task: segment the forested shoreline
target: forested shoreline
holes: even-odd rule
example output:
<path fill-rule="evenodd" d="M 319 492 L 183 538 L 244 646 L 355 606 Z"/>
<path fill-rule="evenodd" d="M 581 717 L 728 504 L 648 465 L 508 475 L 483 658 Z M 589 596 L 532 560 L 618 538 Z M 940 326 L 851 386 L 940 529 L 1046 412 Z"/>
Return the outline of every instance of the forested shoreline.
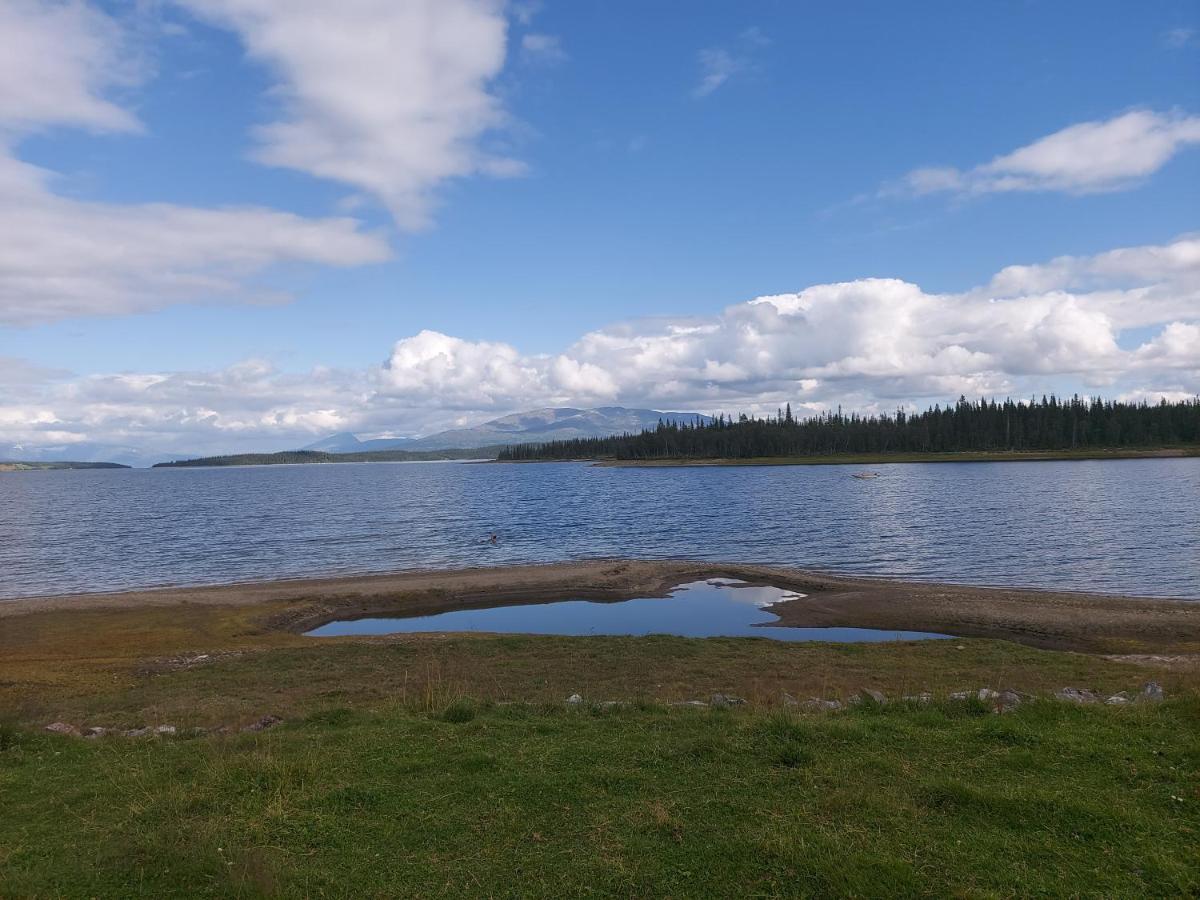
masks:
<path fill-rule="evenodd" d="M 1177 402 L 1133 403 L 1075 396 L 1067 400 L 1045 395 L 1039 400 L 1023 401 L 984 399 L 969 402 L 964 396 L 952 405 L 931 407 L 923 412 L 864 416 L 839 410 L 801 419 L 792 415 L 790 404 L 771 418 L 717 415 L 711 423 L 682 424 L 661 422 L 657 428 L 634 434 L 507 446 L 498 455 L 504 461 L 575 459 L 651 460 L 656 459 L 732 459 L 850 455 L 855 454 L 1065 451 L 1093 449 L 1141 449 L 1200 445 L 1200 397 Z"/>

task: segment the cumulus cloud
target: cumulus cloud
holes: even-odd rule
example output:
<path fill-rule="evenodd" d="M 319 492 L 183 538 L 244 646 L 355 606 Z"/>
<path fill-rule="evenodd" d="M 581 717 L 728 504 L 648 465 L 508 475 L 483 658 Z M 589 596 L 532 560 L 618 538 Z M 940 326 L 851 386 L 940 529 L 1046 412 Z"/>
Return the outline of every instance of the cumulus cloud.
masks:
<path fill-rule="evenodd" d="M 144 70 L 129 47 L 129 37 L 118 21 L 83 3 L 13 0 L 0 6 L 0 30 L 5 36 L 5 52 L 0 55 L 0 325 L 28 325 L 76 316 L 143 312 L 182 302 L 281 299 L 257 278 L 281 263 L 356 265 L 384 260 L 391 255 L 386 240 L 347 218 L 310 219 L 284 212 L 252 207 L 202 208 L 160 203 L 134 204 L 95 203 L 63 196 L 54 191 L 55 173 L 19 160 L 13 146 L 26 133 L 53 126 L 74 126 L 101 132 L 139 131 L 140 121 L 106 95 L 112 88 L 136 84 Z"/>
<path fill-rule="evenodd" d="M 385 204 L 402 228 L 419 229 L 428 226 L 435 188 L 448 179 L 480 174 L 499 176 L 520 174 L 525 167 L 513 158 L 486 152 L 480 139 L 506 123 L 505 110 L 489 87 L 504 65 L 507 25 L 500 0 L 343 0 L 335 5 L 319 0 L 178 0 L 200 17 L 237 32 L 252 58 L 264 64 L 276 80 L 272 94 L 281 104 L 280 118 L 257 129 L 259 160 L 351 186 Z"/>
<path fill-rule="evenodd" d="M 785 402 L 808 412 L 841 404 L 850 409 L 875 410 L 953 400 L 960 394 L 1014 396 L 1079 390 L 1117 396 L 1193 396 L 1200 392 L 1200 255 L 1193 235 L 1165 245 L 1124 248 L 1088 257 L 1062 257 L 1040 265 L 1006 268 L 986 285 L 958 293 L 932 293 L 903 280 L 878 278 L 819 285 L 736 304 L 713 316 L 633 320 L 588 333 L 557 353 L 528 354 L 505 342 L 474 341 L 427 330 L 397 341 L 381 364 L 360 369 L 286 373 L 257 361 L 211 373 L 140 373 L 67 378 L 0 360 L 0 381 L 7 370 L 22 381 L 21 402 L 0 400 L 0 443 L 105 440 L 193 453 L 295 447 L 332 431 L 417 435 L 544 405 L 631 405 L 713 412 L 772 411 Z"/>
<path fill-rule="evenodd" d="M 966 196 L 1008 192 L 1053 191 L 1080 194 L 1125 190 L 1162 168 L 1171 158 L 1187 147 L 1200 142 L 1200 117 L 1183 113 L 1136 110 L 1102 121 L 1083 122 L 1066 128 L 966 171 L 951 167 L 925 167 L 908 172 L 900 184 L 884 187 L 883 194 L 908 193 L 918 195 L 947 192 Z"/>

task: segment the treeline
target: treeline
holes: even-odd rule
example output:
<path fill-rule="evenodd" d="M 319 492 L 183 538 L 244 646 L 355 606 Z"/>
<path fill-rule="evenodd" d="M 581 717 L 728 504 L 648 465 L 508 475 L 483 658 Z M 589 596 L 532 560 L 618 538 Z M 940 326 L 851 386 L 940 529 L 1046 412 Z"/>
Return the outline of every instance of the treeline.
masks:
<path fill-rule="evenodd" d="M 472 449 L 454 449 L 427 451 L 386 450 L 342 453 L 303 450 L 268 453 L 226 455 L 173 461 L 155 464 L 154 468 L 189 467 L 209 467 L 312 464 L 346 462 L 408 462 L 496 458 L 501 448 L 497 446 Z"/>
<path fill-rule="evenodd" d="M 23 470 L 61 470 L 84 469 L 126 469 L 131 467 L 123 464 L 104 462 L 56 461 L 45 462 L 38 461 L 0 460 L 0 470 L 8 471 Z"/>
<path fill-rule="evenodd" d="M 1132 403 L 1074 396 L 1068 400 L 1044 397 L 1026 402 L 959 399 L 958 403 L 913 414 L 900 410 L 890 415 L 843 414 L 841 409 L 802 419 L 793 417 L 790 406 L 767 418 L 716 416 L 711 423 L 680 424 L 660 422 L 657 428 L 634 434 L 509 446 L 500 451 L 500 460 L 606 459 L 635 460 L 682 458 L 721 459 L 903 453 L 944 453 L 974 451 L 1055 451 L 1175 447 L 1200 444 L 1200 397 L 1178 402 Z"/>

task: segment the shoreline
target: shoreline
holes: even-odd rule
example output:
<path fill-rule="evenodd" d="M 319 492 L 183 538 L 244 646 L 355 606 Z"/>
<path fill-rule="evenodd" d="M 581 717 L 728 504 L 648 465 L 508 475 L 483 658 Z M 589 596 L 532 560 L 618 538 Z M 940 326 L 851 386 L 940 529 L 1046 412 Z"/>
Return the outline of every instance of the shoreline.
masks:
<path fill-rule="evenodd" d="M 90 620 L 157 617 L 172 609 L 235 615 L 260 635 L 287 639 L 335 619 L 383 615 L 426 615 L 459 609 L 543 603 L 572 598 L 612 602 L 639 597 L 663 596 L 680 583 L 724 576 L 796 591 L 807 596 L 771 606 L 780 627 L 854 627 L 949 634 L 957 637 L 1007 640 L 1037 648 L 1095 653 L 1200 653 L 1200 601 L 931 583 L 836 575 L 789 567 L 677 560 L 650 561 L 610 559 L 548 564 L 301 579 L 107 593 L 66 594 L 0 602 L 0 619 L 13 627 L 23 618 L 69 620 L 82 615 Z"/>
<path fill-rule="evenodd" d="M 962 463 L 1047 462 L 1200 458 L 1200 448 L 1160 448 L 1151 450 L 1017 451 L 969 451 L 938 453 L 887 453 L 789 457 L 705 458 L 676 458 L 633 460 L 603 459 L 572 460 L 576 462 L 588 462 L 599 467 L 632 468 L 678 467 L 795 466 L 877 465 L 931 463 L 947 464 Z M 548 462 L 552 460 L 527 460 L 531 462 Z"/>

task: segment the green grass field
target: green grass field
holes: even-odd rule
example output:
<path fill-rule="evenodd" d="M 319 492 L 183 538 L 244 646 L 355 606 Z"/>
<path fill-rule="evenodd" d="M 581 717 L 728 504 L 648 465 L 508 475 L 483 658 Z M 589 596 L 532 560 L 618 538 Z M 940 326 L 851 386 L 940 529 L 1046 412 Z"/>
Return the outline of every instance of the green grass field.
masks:
<path fill-rule="evenodd" d="M 1115 708 L 1036 701 L 1000 717 L 975 701 L 860 707 L 833 714 L 800 715 L 762 708 L 692 710 L 645 703 L 605 710 L 561 704 L 477 704 L 463 698 L 320 709 L 268 732 L 194 738 L 66 738 L 11 726 L 0 728 L 0 896 L 582 896 L 1196 896 L 1200 887 L 1200 701 L 1192 693 L 1164 703 Z"/>
<path fill-rule="evenodd" d="M 1141 639 L 1083 654 L 982 639 L 861 644 L 789 643 L 760 638 L 598 637 L 421 634 L 381 638 L 306 638 L 268 624 L 306 601 L 303 596 L 224 605 L 199 603 L 35 610 L 0 619 L 0 897 L 496 896 L 1197 896 L 1200 892 L 1200 673 L 1186 642 L 1155 663 L 1122 654 L 1161 652 Z M 927 707 L 898 703 L 803 715 L 786 698 L 848 698 L 866 688 L 894 698 L 929 691 L 939 700 Z M 1047 699 L 1062 686 L 1135 694 L 1151 678 L 1162 684 L 1167 702 L 1078 706 Z M 47 733 L 55 721 L 117 729 L 174 724 L 176 736 L 80 738 Z M 952 692 L 1013 688 L 1036 698 L 1001 716 L 977 701 L 950 701 Z M 745 697 L 746 704 L 728 710 L 671 706 L 718 692 Z M 268 713 L 285 723 L 260 733 L 240 730 Z M 573 707 L 563 701 L 578 691 L 588 702 Z"/>

